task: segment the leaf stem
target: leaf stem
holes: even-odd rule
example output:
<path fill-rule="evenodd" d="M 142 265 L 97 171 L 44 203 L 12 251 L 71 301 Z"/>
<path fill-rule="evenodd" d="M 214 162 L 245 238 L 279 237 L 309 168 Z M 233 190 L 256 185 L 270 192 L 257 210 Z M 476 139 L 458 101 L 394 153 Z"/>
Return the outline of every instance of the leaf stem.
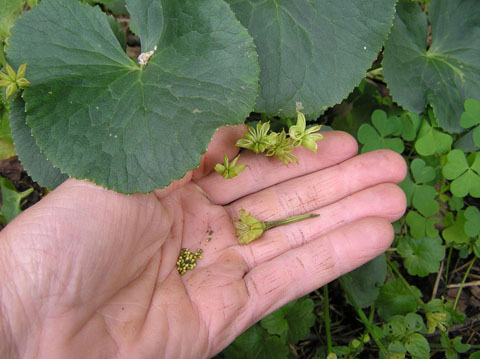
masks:
<path fill-rule="evenodd" d="M 405 278 L 395 266 L 389 259 L 387 259 L 387 263 L 388 265 L 395 273 L 399 278 L 405 287 L 420 305 L 425 313 L 431 312 L 430 311 L 425 303 L 415 292 Z"/>
<path fill-rule="evenodd" d="M 328 354 L 332 353 L 333 352 L 333 348 L 331 334 L 331 325 L 329 313 L 329 297 L 328 286 L 326 283 L 323 287 L 324 301 L 324 318 L 326 335 L 327 343 L 327 348 Z"/>
<path fill-rule="evenodd" d="M 349 301 L 353 306 L 360 318 L 360 320 L 367 330 L 370 336 L 372 337 L 379 349 L 385 357 L 388 353 L 388 352 L 378 337 L 373 329 L 370 321 L 367 317 L 363 310 L 361 309 L 346 285 L 345 284 L 343 278 L 340 277 L 338 280 L 341 286 Z"/>
<path fill-rule="evenodd" d="M 267 222 L 264 222 L 265 226 L 265 230 L 266 230 L 279 226 L 311 218 L 317 217 L 320 215 L 318 214 L 313 213 L 309 213 L 307 214 L 306 214 L 295 216 L 280 220 Z"/>
<path fill-rule="evenodd" d="M 466 280 L 472 267 L 476 260 L 476 257 L 474 257 L 471 262 L 467 269 L 463 278 L 456 296 L 454 304 L 453 309 L 456 309 L 461 293 Z"/>

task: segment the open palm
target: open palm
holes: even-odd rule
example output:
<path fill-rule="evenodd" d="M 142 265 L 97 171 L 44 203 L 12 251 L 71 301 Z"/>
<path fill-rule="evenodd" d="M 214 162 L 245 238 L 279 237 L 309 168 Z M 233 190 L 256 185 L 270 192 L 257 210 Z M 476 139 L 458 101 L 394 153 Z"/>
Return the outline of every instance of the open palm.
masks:
<path fill-rule="evenodd" d="M 248 165 L 247 169 L 234 179 L 227 181 L 210 169 L 222 160 L 224 150 L 232 158 L 236 150 L 233 145 L 243 129 L 228 127 L 217 133 L 199 169 L 165 190 L 147 195 L 122 195 L 82 181 L 69 180 L 15 220 L 0 234 L 0 286 L 2 290 L 4 341 L 7 350 L 22 357 L 55 358 L 208 358 L 221 350 L 252 324 L 282 305 L 313 290 L 368 261 L 388 248 L 393 237 L 390 222 L 403 215 L 405 200 L 403 193 L 396 185 L 405 176 L 405 166 L 401 157 L 389 151 L 378 151 L 356 157 L 357 145 L 349 135 L 339 132 L 327 132 L 316 154 L 300 148 L 296 153 L 300 164 L 286 167 L 277 159 L 243 153 L 240 162 Z M 232 223 L 241 207 L 262 220 L 273 220 L 310 212 L 319 213 L 319 217 L 272 229 L 247 246 L 238 246 Z M 198 260 L 196 268 L 181 276 L 176 269 L 176 261 L 182 248 L 203 249 L 203 258 Z"/>

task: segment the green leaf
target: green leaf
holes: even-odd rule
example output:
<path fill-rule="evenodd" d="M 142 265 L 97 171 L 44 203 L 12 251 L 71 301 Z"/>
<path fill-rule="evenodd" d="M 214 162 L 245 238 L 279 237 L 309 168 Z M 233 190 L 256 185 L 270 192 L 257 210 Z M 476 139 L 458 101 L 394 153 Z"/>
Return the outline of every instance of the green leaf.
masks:
<path fill-rule="evenodd" d="M 476 126 L 471 132 L 473 141 L 476 146 L 480 148 L 480 126 L 478 126 L 480 123 L 480 102 L 474 99 L 467 99 L 464 105 L 465 111 L 462 115 L 460 123 L 462 127 L 467 129 L 473 126 Z"/>
<path fill-rule="evenodd" d="M 393 316 L 399 314 L 405 314 L 411 312 L 415 312 L 419 305 L 415 298 L 403 284 L 400 279 L 394 279 L 386 282 L 382 287 L 376 303 L 379 316 L 388 321 Z M 411 288 L 420 299 L 422 295 L 420 290 L 414 286 L 410 285 Z"/>
<path fill-rule="evenodd" d="M 388 349 L 388 359 L 401 359 L 405 358 L 406 350 L 404 346 L 401 342 L 397 341 L 394 341 L 389 344 Z"/>
<path fill-rule="evenodd" d="M 427 329 L 424 322 L 423 318 L 419 315 L 415 313 L 408 313 L 405 317 L 404 321 L 406 325 L 409 332 L 414 332 L 427 333 Z"/>
<path fill-rule="evenodd" d="M 426 165 L 425 161 L 419 158 L 417 158 L 412 161 L 410 165 L 410 169 L 412 173 L 414 179 L 417 184 L 426 183 L 434 180 L 436 176 L 435 169 L 432 167 Z"/>
<path fill-rule="evenodd" d="M 452 137 L 449 135 L 441 132 L 437 130 L 430 126 L 426 120 L 424 120 L 421 125 L 415 144 L 415 149 L 420 155 L 424 156 L 428 156 L 432 155 L 436 153 L 441 154 L 449 151 L 451 147 L 452 143 Z"/>
<path fill-rule="evenodd" d="M 412 112 L 406 112 L 401 115 L 402 129 L 402 138 L 406 141 L 411 141 L 415 140 L 418 131 L 422 122 L 421 117 L 416 114 Z"/>
<path fill-rule="evenodd" d="M 480 238 L 479 236 L 475 242 L 474 240 L 473 247 L 473 249 L 472 247 L 475 256 L 478 258 L 480 258 Z"/>
<path fill-rule="evenodd" d="M 468 236 L 473 237 L 474 237 L 480 234 L 480 211 L 477 207 L 471 206 L 469 206 L 464 212 L 466 220 L 464 227 L 465 232 Z"/>
<path fill-rule="evenodd" d="M 140 1 L 136 0 L 126 0 L 126 7 L 130 15 L 132 20 L 136 25 L 137 34 L 141 40 L 142 52 L 152 51 L 158 44 L 162 35 L 164 23 L 164 18 L 162 2 L 157 0 L 144 0 Z"/>
<path fill-rule="evenodd" d="M 123 50 L 126 51 L 127 47 L 127 42 L 126 33 L 122 28 L 119 22 L 116 21 L 115 17 L 114 17 L 110 15 L 108 17 L 108 21 L 113 33 L 114 34 Z"/>
<path fill-rule="evenodd" d="M 464 197 L 468 194 L 479 199 L 480 195 L 480 157 L 478 152 L 471 153 L 469 156 L 468 161 L 463 151 L 458 149 L 453 149 L 447 156 L 447 162 L 442 171 L 445 178 L 449 180 L 453 180 L 450 186 L 450 190 L 455 197 Z"/>
<path fill-rule="evenodd" d="M 376 57 L 391 26 L 395 0 L 338 0 L 334 2 L 319 0 L 269 0 L 261 1 L 239 0 L 227 0 L 240 21 L 254 38 L 258 53 L 261 70 L 260 79 L 260 91 L 255 110 L 266 114 L 294 117 L 296 113 L 296 102 L 302 102 L 305 114 L 320 112 L 344 99 L 362 79 Z"/>
<path fill-rule="evenodd" d="M 10 35 L 10 30 L 14 23 L 14 20 L 21 15 L 23 9 L 24 1 L 20 0 L 0 0 L 0 42 L 6 40 Z"/>
<path fill-rule="evenodd" d="M 17 215 L 21 213 L 21 209 L 20 206 L 23 199 L 33 192 L 33 188 L 24 191 L 19 193 L 15 188 L 13 184 L 6 178 L 0 176 L 0 182 L 2 198 L 2 205 L 0 213 L 7 223 L 14 219 Z"/>
<path fill-rule="evenodd" d="M 13 134 L 15 138 L 15 144 L 18 157 L 27 173 L 41 186 L 51 189 L 55 188 L 67 179 L 67 175 L 61 173 L 59 169 L 54 167 L 52 163 L 42 154 L 33 137 L 32 137 L 30 128 L 26 125 L 26 116 L 24 108 L 25 104 L 21 98 L 17 98 L 10 107 L 10 123 Z"/>
<path fill-rule="evenodd" d="M 302 298 L 295 301 L 292 301 L 266 317 L 261 322 L 261 326 L 266 329 L 269 333 L 278 335 L 288 343 L 295 344 L 299 341 L 307 338 L 310 333 L 310 328 L 315 324 L 314 304 L 313 300 L 306 298 Z"/>
<path fill-rule="evenodd" d="M 412 204 L 420 213 L 426 217 L 432 216 L 438 212 L 439 208 L 439 204 L 435 199 L 437 192 L 433 186 L 423 185 L 417 185 L 414 191 L 412 199 Z"/>
<path fill-rule="evenodd" d="M 452 342 L 453 348 L 459 353 L 464 353 L 471 349 L 471 345 L 462 343 L 462 337 L 460 336 L 458 336 L 454 338 Z"/>
<path fill-rule="evenodd" d="M 471 354 L 470 353 L 469 359 L 480 359 L 480 350 L 475 352 Z"/>
<path fill-rule="evenodd" d="M 385 255 L 382 254 L 353 271 L 343 276 L 343 282 L 349 290 L 359 306 L 363 308 L 371 306 L 376 300 L 380 291 L 380 287 L 385 281 L 387 270 Z"/>
<path fill-rule="evenodd" d="M 465 226 L 466 220 L 465 215 L 465 211 L 458 211 L 454 224 L 448 227 L 442 231 L 442 235 L 447 243 L 457 243 L 455 244 L 470 243 L 470 238 L 465 232 Z"/>
<path fill-rule="evenodd" d="M 288 347 L 282 339 L 277 336 L 272 336 L 264 329 L 260 325 L 256 324 L 242 334 L 229 346 L 223 351 L 224 357 L 226 359 L 243 359 L 247 358 L 258 359 L 270 359 L 274 358 L 283 359 L 287 359 L 289 351 Z"/>
<path fill-rule="evenodd" d="M 442 240 L 441 237 L 416 239 L 417 238 L 403 237 L 400 242 L 397 249 L 399 254 L 404 258 L 404 264 L 409 274 L 424 277 L 430 274 L 438 271 L 441 262 L 445 256 L 445 248 L 442 244 Z"/>
<path fill-rule="evenodd" d="M 429 344 L 426 338 L 422 335 L 418 333 L 414 333 L 409 335 L 405 343 L 405 347 L 407 351 L 412 357 L 412 359 L 430 359 L 430 349 Z"/>
<path fill-rule="evenodd" d="M 406 222 L 410 229 L 410 233 L 412 237 L 419 239 L 426 238 L 424 237 L 433 238 L 438 235 L 438 231 L 435 227 L 435 223 L 439 223 L 439 218 L 435 217 L 427 218 L 421 215 L 415 211 L 409 211 L 406 216 Z"/>
<path fill-rule="evenodd" d="M 141 67 L 127 57 L 111 30 L 106 17 L 99 9 L 70 0 L 45 0 L 20 19 L 12 30 L 11 44 L 7 51 L 9 60 L 14 66 L 27 61 L 29 65 L 27 77 L 32 83 L 22 94 L 26 102 L 27 122 L 38 145 L 47 158 L 63 172 L 75 177 L 89 179 L 105 187 L 128 193 L 149 191 L 167 186 L 172 180 L 182 178 L 186 172 L 197 167 L 216 129 L 224 125 L 242 123 L 253 108 L 258 86 L 258 64 L 253 41 L 226 4 L 220 0 L 203 1 L 199 0 L 157 1 L 162 7 L 164 21 L 158 48 L 145 67 Z M 133 5 L 137 21 L 148 24 L 143 29 L 142 43 L 148 45 L 158 37 L 158 29 L 153 20 L 158 19 L 159 5 L 153 5 L 154 13 L 141 21 L 142 5 L 152 3 L 143 1 Z"/>
<path fill-rule="evenodd" d="M 460 211 L 465 205 L 464 199 L 453 196 L 452 196 L 450 200 L 448 201 L 449 207 L 451 211 Z"/>
<path fill-rule="evenodd" d="M 363 124 L 359 129 L 357 137 L 360 143 L 364 144 L 361 150 L 362 153 L 384 148 L 390 149 L 399 153 L 402 153 L 404 149 L 403 141 L 399 138 L 388 138 L 387 136 L 391 135 L 401 129 L 401 120 L 396 116 L 391 116 L 388 119 L 385 112 L 381 110 L 377 110 L 372 113 L 372 118 L 371 118 L 373 126 L 369 124 Z"/>
<path fill-rule="evenodd" d="M 429 8 L 429 19 L 431 26 L 431 44 L 427 50 L 427 40 L 428 32 L 426 15 L 416 3 L 406 0 L 400 0 L 397 6 L 397 13 L 391 33 L 385 45 L 383 64 L 383 74 L 394 100 L 405 109 L 419 113 L 423 112 L 428 102 L 432 106 L 439 125 L 449 132 L 461 132 L 460 120 L 465 100 L 469 98 L 480 98 L 480 71 L 478 64 L 480 45 L 478 14 L 480 10 L 480 3 L 476 0 L 463 0 L 459 1 L 441 0 L 434 1 Z"/>

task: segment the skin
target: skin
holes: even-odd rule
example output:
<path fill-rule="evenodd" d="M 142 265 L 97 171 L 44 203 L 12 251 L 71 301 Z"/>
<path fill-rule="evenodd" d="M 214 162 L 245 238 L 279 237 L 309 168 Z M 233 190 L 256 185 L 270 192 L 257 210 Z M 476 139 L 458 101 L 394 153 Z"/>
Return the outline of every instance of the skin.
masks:
<path fill-rule="evenodd" d="M 276 159 L 244 152 L 239 161 L 249 167 L 234 179 L 226 180 L 210 169 L 222 161 L 224 151 L 232 159 L 238 151 L 234 144 L 244 131 L 245 127 L 225 127 L 217 132 L 199 168 L 165 189 L 146 195 L 124 195 L 103 189 L 85 181 L 69 180 L 14 220 L 0 234 L 0 358 L 208 358 L 219 352 L 252 324 L 286 303 L 310 292 L 363 264 L 386 250 L 390 245 L 394 235 L 391 223 L 403 215 L 406 204 L 404 194 L 397 185 L 405 176 L 406 167 L 402 158 L 394 152 L 384 150 L 358 155 L 356 141 L 346 133 L 333 131 L 325 133 L 325 140 L 319 141 L 317 154 L 301 148 L 294 150 L 300 164 L 287 167 Z M 321 216 L 267 231 L 261 238 L 247 246 L 238 246 L 232 222 L 241 208 L 266 221 L 312 212 Z M 182 247 L 195 251 L 202 247 L 203 255 L 195 269 L 180 277 L 174 265 Z"/>

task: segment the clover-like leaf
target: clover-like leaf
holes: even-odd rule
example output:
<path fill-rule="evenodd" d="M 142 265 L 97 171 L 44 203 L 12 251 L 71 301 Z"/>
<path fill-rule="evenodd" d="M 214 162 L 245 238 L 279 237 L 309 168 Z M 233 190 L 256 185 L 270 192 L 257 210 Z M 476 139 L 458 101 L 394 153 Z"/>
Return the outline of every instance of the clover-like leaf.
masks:
<path fill-rule="evenodd" d="M 427 218 L 415 211 L 409 211 L 406 216 L 406 222 L 410 229 L 410 233 L 412 237 L 419 239 L 426 238 L 424 237 L 433 238 L 438 235 L 438 231 L 435 227 L 435 224 L 439 222 L 439 219 L 436 217 Z"/>
<path fill-rule="evenodd" d="M 408 237 L 403 237 L 400 242 L 397 249 L 399 254 L 404 258 L 404 264 L 409 274 L 424 277 L 437 271 L 440 265 L 440 261 L 445 257 L 445 248 L 442 244 L 442 240 L 440 237 L 432 238 L 425 238 L 419 239 Z"/>
<path fill-rule="evenodd" d="M 393 316 L 399 314 L 406 314 L 410 312 L 415 312 L 419 305 L 415 298 L 399 279 L 394 279 L 386 282 L 382 287 L 380 291 L 380 294 L 376 302 L 378 314 L 384 319 L 388 320 Z M 414 286 L 410 286 L 417 296 L 421 298 L 422 294 L 420 290 Z"/>
<path fill-rule="evenodd" d="M 31 129 L 27 126 L 26 121 L 25 104 L 21 98 L 17 98 L 10 106 L 10 126 L 15 139 L 16 150 L 19 159 L 24 167 L 28 169 L 28 173 L 39 185 L 50 189 L 54 189 L 69 177 L 64 174 L 50 162 L 40 150 L 31 134 Z"/>
<path fill-rule="evenodd" d="M 457 197 L 464 197 L 468 194 L 479 199 L 480 195 L 480 152 L 475 152 L 470 154 L 467 161 L 464 151 L 457 149 L 453 149 L 447 156 L 447 162 L 442 171 L 445 178 L 453 181 L 450 185 L 450 191 Z"/>
<path fill-rule="evenodd" d="M 422 117 L 412 112 L 405 112 L 399 117 L 401 118 L 402 132 L 401 137 L 406 141 L 411 141 L 415 140 L 418 131 L 422 122 Z"/>
<path fill-rule="evenodd" d="M 472 132 L 473 141 L 477 147 L 480 147 L 480 125 L 480 108 L 480 102 L 474 99 L 467 99 L 464 104 L 465 112 L 462 114 L 460 123 L 463 128 L 468 129 L 475 126 Z"/>
<path fill-rule="evenodd" d="M 431 44 L 427 46 L 428 29 L 427 16 L 416 2 L 402 0 L 397 3 L 397 12 L 393 27 L 385 46 L 383 62 L 383 74 L 394 100 L 405 109 L 418 113 L 423 112 L 428 102 L 432 106 L 440 126 L 450 132 L 461 132 L 460 120 L 465 100 L 469 98 L 480 98 L 480 70 L 478 63 L 480 44 L 478 14 L 480 10 L 480 3 L 476 0 L 437 0 L 432 2 L 429 8 L 429 22 L 431 26 Z"/>
<path fill-rule="evenodd" d="M 427 183 L 434 180 L 436 176 L 436 173 L 434 168 L 426 165 L 425 160 L 417 158 L 412 161 L 410 165 L 410 169 L 415 180 L 417 184 Z"/>
<path fill-rule="evenodd" d="M 319 0 L 269 0 L 261 1 L 239 0 L 227 0 L 240 21 L 254 38 L 258 53 L 261 70 L 260 79 L 261 85 L 255 111 L 288 117 L 294 117 L 296 113 L 296 102 L 301 102 L 306 114 L 318 113 L 344 99 L 361 80 L 377 55 L 390 28 L 394 12 L 394 0 L 338 0 L 334 2 Z"/>
<path fill-rule="evenodd" d="M 373 126 L 364 123 L 359 129 L 357 137 L 359 142 L 364 145 L 361 150 L 362 153 L 384 148 L 390 149 L 401 154 L 404 149 L 403 141 L 399 138 L 389 138 L 389 136 L 401 129 L 401 119 L 393 115 L 387 118 L 387 114 L 381 110 L 375 110 L 372 114 L 371 118 Z"/>
<path fill-rule="evenodd" d="M 343 282 L 356 300 L 357 304 L 362 308 L 368 307 L 372 305 L 378 297 L 381 285 L 385 282 L 387 271 L 387 267 L 385 255 L 381 254 L 374 259 L 370 261 L 353 271 L 342 276 Z"/>
<path fill-rule="evenodd" d="M 449 226 L 442 231 L 442 235 L 446 242 L 449 243 L 464 244 L 470 242 L 470 238 L 465 232 L 465 224 L 466 222 L 465 211 L 459 211 L 452 225 Z"/>
<path fill-rule="evenodd" d="M 410 169 L 415 180 L 414 183 L 408 176 L 401 182 L 400 186 L 404 191 L 406 195 L 408 204 L 412 204 L 422 215 L 427 217 L 432 216 L 437 213 L 439 209 L 439 205 L 435 198 L 437 196 L 437 192 L 433 186 L 422 184 L 431 181 L 435 179 L 436 175 L 434 168 L 426 165 L 424 160 L 417 158 L 412 161 L 410 165 Z"/>
<path fill-rule="evenodd" d="M 464 229 L 466 234 L 471 237 L 474 237 L 480 234 L 480 211 L 477 207 L 473 206 L 469 206 L 465 211 L 464 213 L 466 220 L 464 225 Z"/>
<path fill-rule="evenodd" d="M 254 106 L 258 85 L 258 63 L 253 41 L 245 29 L 240 25 L 227 4 L 220 0 L 188 0 L 170 1 L 164 0 L 126 1 L 137 25 L 143 48 L 148 49 L 153 44 L 159 49 L 152 54 L 146 66 L 140 66 L 126 55 L 109 26 L 107 16 L 97 8 L 69 0 L 44 0 L 15 23 L 7 52 L 8 61 L 17 66 L 28 61 L 28 78 L 32 84 L 23 93 L 27 117 L 26 122 L 42 152 L 59 169 L 73 177 L 89 179 L 105 187 L 128 193 L 145 192 L 164 187 L 198 165 L 216 129 L 222 125 L 242 123 Z M 163 15 L 163 24 L 157 23 Z"/>
<path fill-rule="evenodd" d="M 271 335 L 263 328 L 259 324 L 255 324 L 242 334 L 231 344 L 223 352 L 225 359 L 243 359 L 251 357 L 251 353 L 255 353 L 255 359 L 269 359 L 273 358 L 284 359 L 288 358 L 289 349 L 284 340 L 275 335 Z"/>
<path fill-rule="evenodd" d="M 420 155 L 424 156 L 428 156 L 432 155 L 436 153 L 441 154 L 449 151 L 451 147 L 453 141 L 451 136 L 445 133 L 439 131 L 434 128 L 424 119 L 421 125 L 415 144 L 415 149 Z"/>
<path fill-rule="evenodd" d="M 266 329 L 269 333 L 278 335 L 288 343 L 295 344 L 299 341 L 307 338 L 310 333 L 310 329 L 313 325 L 315 323 L 314 304 L 313 300 L 306 298 L 301 298 L 285 305 L 265 318 L 261 322 L 261 326 Z"/>

